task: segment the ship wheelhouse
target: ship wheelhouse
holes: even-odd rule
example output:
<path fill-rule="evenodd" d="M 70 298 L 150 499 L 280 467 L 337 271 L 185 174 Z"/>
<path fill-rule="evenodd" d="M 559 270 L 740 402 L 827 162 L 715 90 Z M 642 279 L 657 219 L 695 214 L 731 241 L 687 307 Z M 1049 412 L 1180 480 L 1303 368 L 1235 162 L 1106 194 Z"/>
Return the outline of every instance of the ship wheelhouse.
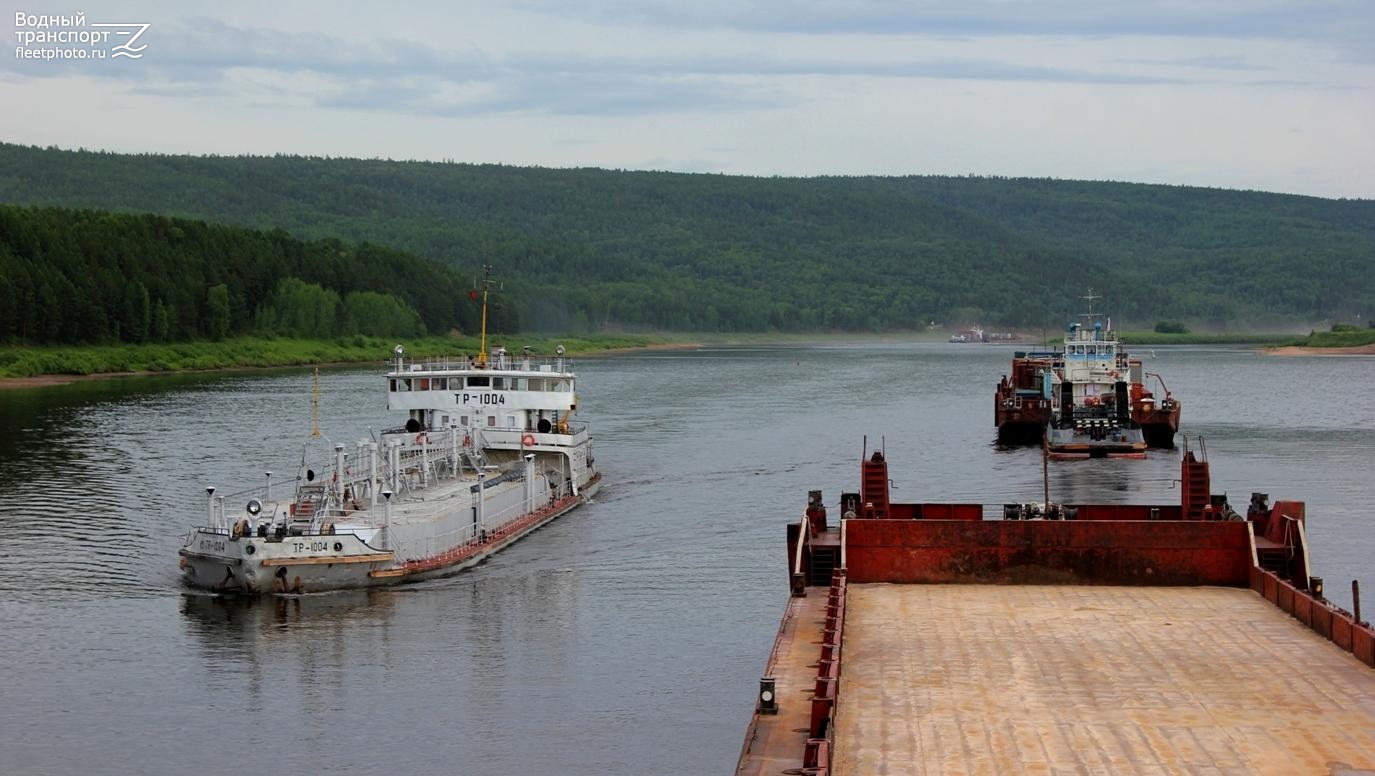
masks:
<path fill-rule="evenodd" d="M 513 358 L 499 349 L 487 364 L 465 359 L 441 359 L 406 363 L 398 356 L 388 378 L 388 409 L 408 412 L 405 428 L 385 432 L 418 435 L 457 432 L 469 440 L 480 439 L 479 447 L 490 450 L 533 448 L 541 446 L 574 447 L 586 441 L 587 424 L 572 419 L 577 407 L 576 381 L 570 358 L 542 359 L 531 356 Z"/>

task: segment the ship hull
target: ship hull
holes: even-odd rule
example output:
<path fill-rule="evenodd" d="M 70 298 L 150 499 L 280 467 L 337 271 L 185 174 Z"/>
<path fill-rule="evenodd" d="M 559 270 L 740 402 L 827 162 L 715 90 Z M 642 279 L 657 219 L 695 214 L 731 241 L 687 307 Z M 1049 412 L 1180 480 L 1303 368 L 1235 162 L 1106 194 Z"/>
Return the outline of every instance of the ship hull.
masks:
<path fill-rule="evenodd" d="M 1146 456 L 1147 444 L 1140 428 L 1118 428 L 1096 434 L 1088 429 L 1074 428 L 1056 428 L 1052 426 L 1047 429 L 1047 447 L 1050 457 L 1057 459 L 1105 458 L 1138 458 Z"/>
<path fill-rule="evenodd" d="M 295 594 L 376 587 L 452 575 L 475 565 L 591 499 L 601 486 L 600 474 L 595 474 L 580 489 L 578 495 L 570 495 L 485 532 L 468 541 L 420 558 L 401 560 L 374 536 L 371 544 L 356 534 L 267 537 L 234 537 L 205 528 L 197 528 L 180 552 L 183 580 L 187 586 L 224 594 L 254 595 L 267 594 Z"/>
<path fill-rule="evenodd" d="M 1041 444 L 1050 418 L 1050 408 L 1024 404 L 1021 408 L 995 407 L 995 422 L 997 430 L 997 444 L 1005 446 L 1024 446 Z M 1155 408 L 1151 409 L 1133 408 L 1132 419 L 1140 428 L 1147 447 L 1151 449 L 1174 449 L 1180 414 L 1179 406 L 1176 404 L 1170 409 Z"/>

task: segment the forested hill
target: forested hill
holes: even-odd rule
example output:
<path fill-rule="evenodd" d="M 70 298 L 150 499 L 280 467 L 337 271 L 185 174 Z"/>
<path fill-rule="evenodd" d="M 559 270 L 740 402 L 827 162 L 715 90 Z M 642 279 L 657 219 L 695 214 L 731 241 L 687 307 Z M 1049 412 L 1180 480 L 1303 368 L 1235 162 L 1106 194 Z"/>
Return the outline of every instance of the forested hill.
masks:
<path fill-rule="evenodd" d="M 341 243 L 336 240 L 301 241 L 280 230 L 270 233 L 150 215 L 0 205 L 0 343 L 145 343 L 224 338 L 247 333 L 270 333 L 315 339 L 358 334 L 407 337 L 455 329 L 475 331 L 479 310 L 467 295 L 467 282 L 447 267 L 391 249 Z"/>
<path fill-rule="evenodd" d="M 484 261 L 495 264 L 507 281 L 507 302 L 525 327 L 569 330 L 622 326 L 690 330 L 911 329 L 932 321 L 1023 326 L 1062 323 L 1089 285 L 1102 294 L 1118 321 L 1148 327 L 1158 318 L 1233 324 L 1347 319 L 1375 313 L 1375 202 L 1154 185 L 999 178 L 899 177 L 770 178 L 297 157 L 196 157 L 75 152 L 0 144 L 0 201 L 154 212 L 389 246 L 448 263 L 469 278 Z"/>

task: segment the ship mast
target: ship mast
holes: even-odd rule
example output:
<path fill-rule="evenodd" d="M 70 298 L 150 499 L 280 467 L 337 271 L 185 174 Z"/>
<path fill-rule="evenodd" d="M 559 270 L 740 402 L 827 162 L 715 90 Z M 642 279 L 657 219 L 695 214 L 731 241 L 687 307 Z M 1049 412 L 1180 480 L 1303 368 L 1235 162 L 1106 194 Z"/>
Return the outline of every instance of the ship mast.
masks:
<path fill-rule="evenodd" d="M 321 435 L 319 424 L 319 407 L 320 393 L 318 367 L 314 369 L 313 376 L 311 396 L 311 416 L 312 424 L 311 437 L 320 437 Z"/>
<path fill-rule="evenodd" d="M 1101 295 L 1095 295 L 1091 286 L 1086 295 L 1079 297 L 1088 303 L 1088 313 L 1080 313 L 1079 317 L 1087 318 L 1086 331 L 1092 332 L 1092 327 L 1095 322 L 1095 319 L 1104 317 L 1102 313 L 1093 313 L 1093 301 L 1103 298 Z"/>
<path fill-rule="evenodd" d="M 486 347 L 488 298 L 490 287 L 492 266 L 484 263 L 483 267 L 481 327 L 480 344 L 477 365 L 481 368 L 485 368 L 487 364 L 487 358 L 488 352 Z"/>

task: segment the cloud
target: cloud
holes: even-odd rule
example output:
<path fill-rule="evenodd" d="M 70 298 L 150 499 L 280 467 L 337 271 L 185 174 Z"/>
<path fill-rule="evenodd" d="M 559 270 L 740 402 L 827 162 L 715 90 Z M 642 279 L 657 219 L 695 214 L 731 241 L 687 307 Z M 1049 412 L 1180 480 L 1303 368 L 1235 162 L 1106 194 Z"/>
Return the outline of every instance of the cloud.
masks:
<path fill-rule="evenodd" d="M 1236 71 L 1265 71 L 1274 69 L 1266 65 L 1253 64 L 1240 55 L 1210 55 L 1208 56 L 1182 57 L 1171 59 L 1151 59 L 1147 58 L 1125 59 L 1119 59 L 1114 61 L 1126 64 L 1139 64 L 1163 66 Z"/>
<path fill-rule="evenodd" d="M 794 104 L 797 99 L 782 84 L 786 78 L 817 76 L 1016 81 L 1131 85 L 1185 83 L 1177 76 L 1024 64 L 981 58 L 877 58 L 825 56 L 721 55 L 689 53 L 595 55 L 576 52 L 487 54 L 469 46 L 443 51 L 420 42 L 391 39 L 356 41 L 317 32 L 295 32 L 231 25 L 214 19 L 198 18 L 164 26 L 150 41 L 150 53 L 137 63 L 103 61 L 9 62 L 8 67 L 29 77 L 57 77 L 77 73 L 118 80 L 138 94 L 173 97 L 244 95 L 259 104 L 272 104 L 275 95 L 285 102 L 340 109 L 389 111 L 441 117 L 516 112 L 618 116 L 696 111 L 711 112 L 767 109 Z"/>
<path fill-rule="evenodd" d="M 557 0 L 531 0 L 521 5 L 528 11 L 559 16 L 589 16 L 598 22 L 690 28 L 722 28 L 760 32 L 956 36 L 1022 35 L 1082 36 L 1146 36 L 1302 39 L 1351 39 L 1375 25 L 1367 0 L 1326 0 L 1320 3 L 1294 3 L 1290 0 L 1200 0 L 1144 3 L 1137 0 L 1044 0 L 1040 2 L 1007 2 L 1003 0 L 966 0 L 955 5 L 944 0 L 855 0 L 841 4 L 826 0 L 699 0 L 693 3 L 664 3 L 653 0 L 618 0 L 574 6 Z"/>

